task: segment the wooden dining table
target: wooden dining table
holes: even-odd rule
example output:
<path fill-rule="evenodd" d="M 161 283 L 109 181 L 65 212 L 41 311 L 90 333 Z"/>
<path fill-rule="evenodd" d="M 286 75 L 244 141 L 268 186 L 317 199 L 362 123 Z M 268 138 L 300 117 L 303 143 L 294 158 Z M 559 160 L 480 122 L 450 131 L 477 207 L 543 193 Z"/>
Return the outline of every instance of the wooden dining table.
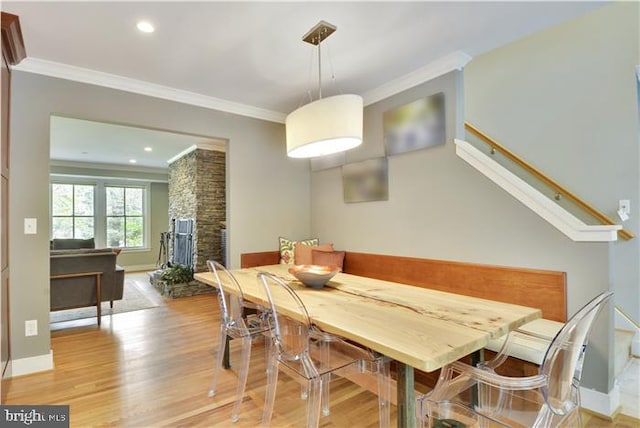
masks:
<path fill-rule="evenodd" d="M 338 335 L 364 346 L 397 362 L 397 383 L 398 427 L 415 427 L 415 412 L 414 368 L 428 372 L 433 371 L 481 349 L 492 339 L 502 336 L 526 323 L 542 317 L 539 309 L 488 300 L 347 274 L 339 273 L 323 288 L 317 289 L 305 287 L 288 272 L 289 265 L 272 265 L 230 271 L 241 286 L 245 299 L 258 304 L 266 304 L 266 294 L 257 279 L 257 273 L 262 271 L 273 274 L 291 284 L 304 304 L 313 323 L 322 330 Z M 209 272 L 196 274 L 194 279 L 212 286 L 217 286 L 214 276 Z M 295 308 L 277 307 L 295 317 Z"/>

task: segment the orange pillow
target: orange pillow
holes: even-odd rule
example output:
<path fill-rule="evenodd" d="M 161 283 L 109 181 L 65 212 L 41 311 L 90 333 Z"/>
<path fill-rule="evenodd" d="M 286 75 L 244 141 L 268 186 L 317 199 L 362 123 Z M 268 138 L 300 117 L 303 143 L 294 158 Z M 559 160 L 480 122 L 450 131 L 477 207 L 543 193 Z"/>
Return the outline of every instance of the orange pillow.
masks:
<path fill-rule="evenodd" d="M 321 251 L 313 249 L 312 252 L 312 261 L 314 265 L 329 266 L 334 266 L 339 267 L 342 271 L 344 262 L 345 255 L 345 251 Z"/>
<path fill-rule="evenodd" d="M 310 246 L 299 242 L 295 245 L 294 250 L 294 263 L 297 265 L 312 265 L 312 250 L 327 251 L 333 251 L 333 244 L 323 244 L 316 246 Z"/>

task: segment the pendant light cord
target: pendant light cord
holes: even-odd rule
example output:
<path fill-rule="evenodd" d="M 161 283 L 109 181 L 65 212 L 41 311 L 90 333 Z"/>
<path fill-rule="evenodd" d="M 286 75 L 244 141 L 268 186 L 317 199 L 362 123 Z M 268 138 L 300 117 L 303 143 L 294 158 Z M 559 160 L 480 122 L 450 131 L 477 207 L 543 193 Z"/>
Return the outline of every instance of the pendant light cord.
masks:
<path fill-rule="evenodd" d="M 307 87 L 306 91 L 302 94 L 298 103 L 297 108 L 301 107 L 308 102 L 313 102 L 313 96 L 311 87 L 312 83 L 313 65 L 315 53 L 315 50 L 312 46 L 309 51 L 309 60 L 307 84 L 306 87 Z M 308 101 L 305 101 L 308 97 Z"/>
<path fill-rule="evenodd" d="M 322 99 L 322 72 L 321 51 L 321 38 L 317 45 L 318 47 L 318 70 L 319 68 L 318 77 L 318 91 L 319 99 Z"/>
<path fill-rule="evenodd" d="M 342 89 L 338 86 L 336 77 L 335 76 L 334 68 L 332 58 L 331 49 L 330 44 L 327 49 L 328 51 L 327 55 L 328 55 L 329 60 L 329 64 L 331 73 L 331 77 L 332 83 L 337 93 L 339 93 L 341 96 L 343 93 Z"/>

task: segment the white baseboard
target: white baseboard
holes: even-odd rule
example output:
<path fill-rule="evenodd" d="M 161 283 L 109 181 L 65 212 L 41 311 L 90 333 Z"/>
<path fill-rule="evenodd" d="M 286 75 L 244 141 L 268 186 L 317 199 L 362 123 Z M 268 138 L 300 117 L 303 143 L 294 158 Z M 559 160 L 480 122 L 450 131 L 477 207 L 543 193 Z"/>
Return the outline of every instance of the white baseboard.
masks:
<path fill-rule="evenodd" d="M 581 406 L 586 409 L 597 414 L 609 417 L 613 417 L 620 407 L 620 395 L 619 386 L 616 384 L 609 393 L 605 393 L 584 387 L 580 387 Z"/>
<path fill-rule="evenodd" d="M 157 269 L 157 266 L 154 264 L 148 264 L 144 265 L 132 265 L 124 266 L 125 272 L 137 272 L 148 271 L 152 271 Z"/>
<path fill-rule="evenodd" d="M 640 358 L 640 339 L 637 339 L 637 338 L 632 341 L 632 355 L 637 358 Z"/>
<path fill-rule="evenodd" d="M 13 359 L 11 362 L 11 366 L 7 370 L 7 377 L 15 377 L 39 372 L 44 371 L 53 370 L 54 366 L 53 359 L 53 352 L 52 350 L 47 354 L 18 359 Z"/>

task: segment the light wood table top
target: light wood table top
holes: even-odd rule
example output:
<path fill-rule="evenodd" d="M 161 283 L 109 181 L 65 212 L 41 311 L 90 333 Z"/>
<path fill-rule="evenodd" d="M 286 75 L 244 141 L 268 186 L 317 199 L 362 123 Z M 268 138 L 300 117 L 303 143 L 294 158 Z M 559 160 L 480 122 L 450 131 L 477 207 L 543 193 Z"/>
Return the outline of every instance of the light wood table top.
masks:
<path fill-rule="evenodd" d="M 454 294 L 341 273 L 337 275 L 322 289 L 307 288 L 288 273 L 289 265 L 275 265 L 231 271 L 242 288 L 245 299 L 257 303 L 266 303 L 266 296 L 256 277 L 259 270 L 275 274 L 292 285 L 305 305 L 314 324 L 325 331 L 342 336 L 398 361 L 424 371 L 433 371 L 484 347 L 490 339 L 502 336 L 524 324 L 541 317 L 541 311 L 537 309 Z M 208 285 L 216 286 L 213 275 L 209 272 L 196 274 L 194 278 Z M 295 308 L 278 308 L 294 315 Z"/>

